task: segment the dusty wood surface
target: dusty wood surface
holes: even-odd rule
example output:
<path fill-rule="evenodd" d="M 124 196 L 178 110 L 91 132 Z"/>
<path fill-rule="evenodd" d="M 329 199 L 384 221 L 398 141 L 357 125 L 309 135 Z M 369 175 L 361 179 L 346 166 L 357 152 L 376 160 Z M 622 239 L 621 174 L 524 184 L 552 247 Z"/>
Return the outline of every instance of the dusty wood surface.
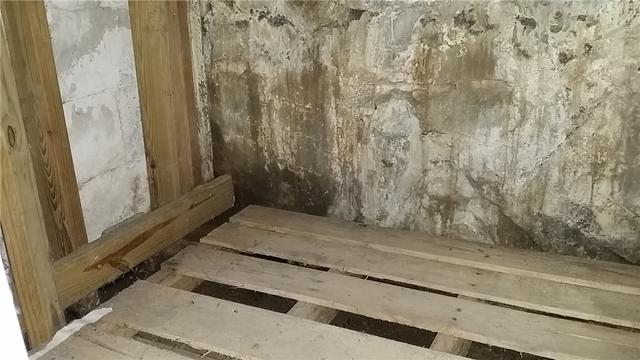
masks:
<path fill-rule="evenodd" d="M 430 349 L 437 351 L 463 356 L 466 356 L 472 343 L 472 341 L 462 338 L 460 338 L 441 333 L 438 333 L 430 346 Z"/>
<path fill-rule="evenodd" d="M 164 286 L 171 287 L 187 291 L 191 291 L 204 282 L 204 280 L 196 278 L 185 276 L 170 270 L 165 269 L 161 269 L 155 273 L 148 278 L 147 281 L 159 284 Z"/>
<path fill-rule="evenodd" d="M 460 359 L 452 355 L 440 353 L 418 347 L 291 316 L 150 283 L 141 281 L 124 291 L 108 303 L 114 310 L 102 319 L 165 338 L 173 339 L 199 349 L 205 349 L 242 359 L 362 359 L 367 358 L 390 359 Z"/>
<path fill-rule="evenodd" d="M 66 306 L 131 269 L 131 268 L 197 228 L 233 205 L 234 198 L 231 178 L 225 175 L 199 187 L 171 202 L 127 224 L 87 245 L 70 255 L 55 262 L 55 276 L 58 293 L 61 303 Z"/>
<path fill-rule="evenodd" d="M 640 334 L 621 330 L 521 311 L 362 279 L 221 251 L 201 245 L 188 247 L 165 264 L 181 274 L 230 285 L 290 298 L 340 310 L 420 328 L 527 353 L 554 358 L 595 359 L 635 359 L 640 350 Z"/>
<path fill-rule="evenodd" d="M 179 1 L 129 1 L 129 7 L 137 78 L 140 97 L 142 124 L 143 128 L 150 186 L 152 208 L 162 205 L 189 191 L 201 182 L 200 156 L 197 133 L 197 118 L 191 64 L 187 17 L 187 2 Z"/>
<path fill-rule="evenodd" d="M 640 273 L 637 266 L 620 264 L 546 253 L 464 241 L 414 232 L 388 229 L 372 226 L 364 226 L 342 220 L 256 206 L 249 206 L 230 219 L 231 222 L 278 232 L 311 236 L 316 239 L 342 242 L 350 244 L 364 244 L 369 247 L 382 251 L 408 255 L 445 262 L 566 283 L 640 295 Z"/>
<path fill-rule="evenodd" d="M 63 319 L 56 292 L 49 254 L 49 243 L 37 189 L 37 185 L 33 168 L 31 155 L 20 108 L 20 102 L 10 61 L 3 20 L 0 18 L 1 87 L 0 98 L 0 166 L 2 170 L 0 200 L 0 216 L 4 238 L 19 301 L 29 342 L 34 347 L 46 342 L 63 322 Z"/>
<path fill-rule="evenodd" d="M 640 295 L 622 293 L 519 275 L 494 271 L 377 250 L 361 244 L 353 245 L 332 241 L 319 241 L 311 236 L 300 234 L 284 234 L 230 223 L 223 225 L 202 239 L 201 242 L 247 252 L 288 259 L 347 272 L 412 284 L 448 292 L 561 315 L 603 322 L 630 327 L 640 328 Z"/>
<path fill-rule="evenodd" d="M 287 314 L 301 318 L 315 321 L 323 323 L 330 323 L 337 315 L 339 311 L 335 309 L 301 301 L 298 301 L 287 313 Z M 335 270 L 328 270 L 331 272 L 335 272 Z"/>
<path fill-rule="evenodd" d="M 322 323 L 330 323 L 335 317 L 338 313 L 338 310 L 305 302 L 299 300 L 287 313 L 289 315 L 305 319 L 316 321 Z"/>
<path fill-rule="evenodd" d="M 7 37 L 26 133 L 30 146 L 36 180 L 53 259 L 58 259 L 87 243 L 87 236 L 68 137 L 45 10 L 43 2 L 39 1 L 2 2 L 1 6 L 6 28 Z"/>
<path fill-rule="evenodd" d="M 173 352 L 155 347 L 135 340 L 131 338 L 136 331 L 100 321 L 85 326 L 76 333 L 42 356 L 38 360 L 60 360 L 64 359 L 99 360 L 190 360 L 193 359 Z"/>
<path fill-rule="evenodd" d="M 469 340 L 462 338 L 456 337 L 442 333 L 437 333 L 435 337 L 430 346 L 430 349 L 434 350 L 448 353 L 462 356 L 466 356 L 473 342 Z M 473 298 L 460 297 L 467 300 L 473 300 Z"/>

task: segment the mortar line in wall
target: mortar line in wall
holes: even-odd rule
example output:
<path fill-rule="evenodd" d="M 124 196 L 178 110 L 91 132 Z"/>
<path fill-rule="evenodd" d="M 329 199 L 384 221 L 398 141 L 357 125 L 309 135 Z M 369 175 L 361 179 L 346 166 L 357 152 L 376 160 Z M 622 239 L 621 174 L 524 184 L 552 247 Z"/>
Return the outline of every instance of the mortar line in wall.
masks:
<path fill-rule="evenodd" d="M 112 87 L 108 87 L 91 93 L 82 95 L 78 97 L 72 97 L 63 99 L 62 103 L 63 105 L 67 103 L 72 102 L 83 100 L 90 97 L 110 91 L 114 92 L 130 86 L 136 86 L 136 92 L 137 90 L 137 82 L 134 80 L 118 86 Z"/>
<path fill-rule="evenodd" d="M 113 167 L 111 167 L 92 176 L 84 180 L 78 182 L 79 189 L 80 189 L 85 185 L 95 179 L 104 175 L 106 175 L 115 171 L 123 167 L 127 167 L 132 166 L 130 165 L 140 162 L 144 162 L 141 160 L 136 160 L 129 162 L 125 162 Z"/>

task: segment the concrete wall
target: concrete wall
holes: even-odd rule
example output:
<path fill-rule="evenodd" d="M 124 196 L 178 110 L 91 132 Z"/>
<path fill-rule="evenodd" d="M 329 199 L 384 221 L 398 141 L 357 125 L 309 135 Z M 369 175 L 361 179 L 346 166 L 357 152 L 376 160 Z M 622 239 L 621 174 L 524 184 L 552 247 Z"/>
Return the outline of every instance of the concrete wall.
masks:
<path fill-rule="evenodd" d="M 46 1 L 47 11 L 55 59 L 72 153 L 89 240 L 97 239 L 104 230 L 139 212 L 146 212 L 149 208 L 149 194 L 130 26 L 127 1 L 52 1 Z"/>
<path fill-rule="evenodd" d="M 640 4 L 636 1 L 417 1 L 395 2 L 363 1 L 202 1 L 200 5 L 203 55 L 207 70 L 208 108 L 213 134 L 215 172 L 233 174 L 240 203 L 252 202 L 387 226 L 419 230 L 482 242 L 503 244 L 616 261 L 640 262 Z"/>

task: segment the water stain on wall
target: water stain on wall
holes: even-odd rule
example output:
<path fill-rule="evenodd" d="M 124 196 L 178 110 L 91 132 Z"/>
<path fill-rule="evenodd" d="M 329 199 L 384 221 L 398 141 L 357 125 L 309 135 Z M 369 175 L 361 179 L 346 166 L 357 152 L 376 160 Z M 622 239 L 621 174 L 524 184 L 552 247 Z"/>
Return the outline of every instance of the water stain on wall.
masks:
<path fill-rule="evenodd" d="M 203 41 L 214 139 L 216 172 L 233 174 L 240 204 L 256 203 L 392 227 L 410 229 L 471 240 L 640 264 L 640 210 L 638 102 L 640 87 L 638 27 L 640 4 L 621 1 L 604 3 L 595 1 L 543 2 L 362 2 L 332 1 L 327 3 L 286 1 L 223 2 L 207 1 L 201 13 L 206 35 Z"/>

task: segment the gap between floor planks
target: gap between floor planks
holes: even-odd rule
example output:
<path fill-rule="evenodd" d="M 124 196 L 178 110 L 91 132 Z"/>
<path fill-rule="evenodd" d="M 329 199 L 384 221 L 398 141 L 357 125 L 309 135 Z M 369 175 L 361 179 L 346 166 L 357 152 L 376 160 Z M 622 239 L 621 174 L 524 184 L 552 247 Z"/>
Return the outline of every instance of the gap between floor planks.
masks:
<path fill-rule="evenodd" d="M 236 254 L 218 251 L 205 245 L 189 247 L 165 263 L 167 267 L 185 275 L 312 303 L 345 311 L 464 338 L 471 340 L 547 357 L 568 357 L 590 359 L 607 358 L 634 358 L 640 349 L 640 334 L 515 310 L 387 284 L 359 279 Z"/>

